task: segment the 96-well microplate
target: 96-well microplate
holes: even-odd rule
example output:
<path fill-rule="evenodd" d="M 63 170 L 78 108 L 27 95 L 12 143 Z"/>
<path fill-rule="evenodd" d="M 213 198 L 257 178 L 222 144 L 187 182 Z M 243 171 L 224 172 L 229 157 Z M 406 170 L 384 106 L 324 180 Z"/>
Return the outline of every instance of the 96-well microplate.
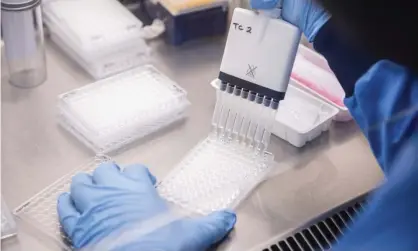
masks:
<path fill-rule="evenodd" d="M 249 193 L 253 189 L 266 178 L 270 170 L 273 159 L 273 155 L 266 153 L 260 154 L 256 154 L 252 148 L 225 142 L 213 136 L 210 136 L 203 141 L 190 151 L 180 164 L 157 186 L 159 192 L 165 199 L 178 205 L 192 212 L 203 214 L 208 214 L 214 211 L 225 209 L 232 209 L 238 205 Z"/>

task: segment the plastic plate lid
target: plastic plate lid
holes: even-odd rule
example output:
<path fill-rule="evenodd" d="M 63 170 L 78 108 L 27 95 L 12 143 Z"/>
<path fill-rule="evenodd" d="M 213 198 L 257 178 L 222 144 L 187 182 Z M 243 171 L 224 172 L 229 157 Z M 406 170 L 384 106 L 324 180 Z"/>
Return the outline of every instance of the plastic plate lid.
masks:
<path fill-rule="evenodd" d="M 140 38 L 142 33 L 142 22 L 138 19 L 118 1 L 112 0 L 61 0 L 57 1 L 50 1 L 43 5 L 44 18 L 67 34 L 73 43 L 82 50 L 89 51 L 99 51 L 122 43 L 133 39 Z"/>

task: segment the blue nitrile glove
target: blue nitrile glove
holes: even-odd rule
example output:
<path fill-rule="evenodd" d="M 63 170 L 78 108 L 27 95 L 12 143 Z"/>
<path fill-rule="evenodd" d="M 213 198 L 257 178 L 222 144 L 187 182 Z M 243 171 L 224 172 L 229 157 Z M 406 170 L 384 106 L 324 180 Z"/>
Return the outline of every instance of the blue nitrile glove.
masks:
<path fill-rule="evenodd" d="M 150 173 L 146 167 L 139 165 L 131 165 L 121 170 L 115 163 L 104 163 L 99 166 L 92 175 L 81 173 L 73 177 L 70 193 L 62 194 L 58 200 L 58 216 L 64 230 L 71 239 L 75 248 L 79 249 L 84 248 L 90 250 L 116 250 L 120 251 L 141 250 L 151 251 L 155 250 L 168 251 L 202 251 L 223 239 L 231 231 L 237 218 L 234 213 L 227 211 L 216 212 L 206 217 L 190 218 L 175 218 L 166 224 L 159 225 L 171 214 L 165 202 L 159 195 L 154 187 L 156 180 Z M 121 243 L 114 243 L 121 239 Z"/>
<path fill-rule="evenodd" d="M 312 43 L 316 35 L 321 28 L 329 19 L 329 14 L 322 8 L 316 3 L 312 0 L 251 0 L 250 1 L 251 8 L 261 10 L 272 9 L 278 6 L 279 1 L 282 1 L 282 10 L 281 14 L 283 19 L 284 20 L 298 27 L 305 35 L 308 39 Z"/>

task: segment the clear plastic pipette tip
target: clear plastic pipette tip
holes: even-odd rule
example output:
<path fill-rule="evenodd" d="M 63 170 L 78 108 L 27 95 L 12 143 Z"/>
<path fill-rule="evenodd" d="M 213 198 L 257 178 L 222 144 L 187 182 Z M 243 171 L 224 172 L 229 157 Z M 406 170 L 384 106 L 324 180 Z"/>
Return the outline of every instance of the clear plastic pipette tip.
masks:
<path fill-rule="evenodd" d="M 217 101 L 212 120 L 213 129 L 217 138 L 225 142 L 235 142 L 233 145 L 244 147 L 248 147 L 253 150 L 257 154 L 264 152 L 268 146 L 271 134 L 271 128 L 274 121 L 279 102 L 275 99 L 270 98 L 225 82 L 222 82 L 217 93 Z"/>
<path fill-rule="evenodd" d="M 226 108 L 225 105 L 225 93 L 227 85 L 227 83 L 222 81 L 220 84 L 219 88 L 216 92 L 216 102 L 212 119 L 212 129 L 216 135 L 217 137 L 218 135 L 218 130 L 219 124 L 223 110 Z"/>
<path fill-rule="evenodd" d="M 256 136 L 257 128 L 262 125 L 260 125 L 260 115 L 262 112 L 263 107 L 262 105 L 264 97 L 263 95 L 257 94 L 255 100 L 255 104 L 252 109 L 253 109 L 253 112 L 254 116 L 252 116 L 248 130 L 246 134 L 246 145 L 252 147 L 254 142 L 255 134 Z"/>
<path fill-rule="evenodd" d="M 267 122 L 265 126 L 264 132 L 263 132 L 261 140 L 258 146 L 257 145 L 257 150 L 260 154 L 266 151 L 268 147 L 270 142 L 271 132 L 276 116 L 278 107 L 279 105 L 279 101 L 275 99 L 272 99 L 270 103 L 270 109 L 268 110 L 267 117 Z"/>
<path fill-rule="evenodd" d="M 230 84 L 227 84 L 226 88 L 226 92 L 224 92 L 224 97 L 225 99 L 222 111 L 219 122 L 217 130 L 218 130 L 218 137 L 221 137 L 221 139 L 225 140 L 227 125 L 228 127 L 228 121 L 233 115 L 234 117 L 234 105 L 233 94 L 235 86 Z"/>

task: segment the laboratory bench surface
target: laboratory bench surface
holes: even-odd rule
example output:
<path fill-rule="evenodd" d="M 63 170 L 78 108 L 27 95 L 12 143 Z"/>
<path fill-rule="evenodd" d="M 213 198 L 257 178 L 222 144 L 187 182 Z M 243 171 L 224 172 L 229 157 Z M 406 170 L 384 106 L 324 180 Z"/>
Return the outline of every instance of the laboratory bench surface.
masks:
<path fill-rule="evenodd" d="M 276 236 L 296 228 L 327 210 L 370 190 L 378 184 L 382 178 L 382 174 L 370 150 L 367 142 L 354 122 L 334 123 L 329 131 L 299 150 L 274 135 L 269 149 L 275 156 L 277 174 L 259 186 L 242 204 L 237 210 L 238 222 L 230 237 L 217 249 L 233 251 L 245 251 Z M 81 164 L 92 158 L 94 154 L 56 124 L 57 96 L 62 93 L 94 81 L 81 68 L 69 59 L 53 44 L 47 40 L 46 52 L 47 58 L 48 80 L 42 85 L 32 89 L 19 89 L 10 85 L 4 78 L 1 84 L 2 124 L 1 137 L 2 141 L 1 178 L 2 193 L 10 208 L 15 208 L 38 192 Z M 210 129 L 210 121 L 215 102 L 215 92 L 209 83 L 217 76 L 224 46 L 225 38 L 214 38 L 186 44 L 177 48 L 169 46 L 158 40 L 151 43 L 153 54 L 152 64 L 187 90 L 189 99 L 192 103 L 185 121 L 144 139 L 133 145 L 127 150 L 113 157 L 120 163 L 145 163 L 159 179 L 163 178 L 170 170 L 193 146 L 206 137 Z M 20 222 L 18 237 L 2 243 L 2 250 L 9 251 L 42 250 L 61 250 L 30 234 Z M 286 167 L 288 170 L 280 174 Z"/>

